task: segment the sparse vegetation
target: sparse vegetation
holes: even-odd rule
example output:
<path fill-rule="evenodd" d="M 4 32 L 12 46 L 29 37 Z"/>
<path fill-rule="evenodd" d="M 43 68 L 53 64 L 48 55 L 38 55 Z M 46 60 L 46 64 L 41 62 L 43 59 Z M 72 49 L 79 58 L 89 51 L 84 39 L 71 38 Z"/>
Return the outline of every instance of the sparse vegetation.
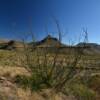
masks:
<path fill-rule="evenodd" d="M 0 74 L 1 75 L 9 80 L 11 80 L 13 79 L 12 83 L 17 85 L 16 86 L 19 88 L 25 89 L 25 91 L 29 89 L 30 91 L 30 93 L 34 93 L 35 91 L 39 92 L 45 89 L 46 90 L 51 90 L 52 97 L 54 93 L 55 95 L 61 93 L 65 94 L 68 96 L 72 95 L 72 96 L 78 100 L 96 100 L 97 96 L 99 98 L 98 93 L 99 95 L 100 90 L 96 88 L 99 88 L 99 85 L 95 85 L 98 83 L 99 84 L 100 77 L 91 77 L 96 74 L 100 75 L 99 72 L 100 72 L 99 68 L 100 62 L 99 64 L 100 56 L 100 55 L 96 55 L 92 54 L 92 55 L 84 53 L 84 48 L 86 51 L 85 45 L 82 47 L 73 47 L 72 45 L 65 49 L 68 52 L 63 51 L 62 53 L 62 44 L 59 42 L 55 43 L 55 45 L 52 49 L 52 47 L 48 47 L 48 44 L 49 40 L 45 40 L 48 42 L 46 43 L 45 43 L 47 46 L 42 45 L 42 48 L 38 46 L 39 47 L 28 47 L 25 43 L 25 41 L 21 42 L 22 43 L 24 48 L 21 50 L 0 50 L 0 66 L 6 66 L 2 69 L 1 70 L 3 74 Z M 61 36 L 61 32 L 58 35 Z M 13 66 L 9 68 L 9 66 Z M 56 41 L 61 41 L 59 40 L 58 40 Z M 60 37 L 58 38 L 61 39 Z M 16 67 L 15 69 L 13 68 Z M 6 70 L 3 69 L 5 68 Z M 18 72 L 17 70 L 18 67 Z M 25 70 L 23 71 L 20 70 Z"/>

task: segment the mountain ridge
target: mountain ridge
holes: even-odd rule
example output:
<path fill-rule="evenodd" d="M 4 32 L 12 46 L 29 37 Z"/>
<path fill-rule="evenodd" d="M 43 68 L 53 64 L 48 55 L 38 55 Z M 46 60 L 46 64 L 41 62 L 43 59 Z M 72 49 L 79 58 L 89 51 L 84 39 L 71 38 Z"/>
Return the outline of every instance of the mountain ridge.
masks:
<path fill-rule="evenodd" d="M 33 47 L 37 48 L 38 47 L 39 48 L 52 47 L 56 48 L 54 47 L 59 46 L 65 48 L 71 47 L 70 45 L 65 44 L 61 43 L 58 39 L 49 35 L 48 36 L 41 40 L 42 41 L 31 42 L 27 43 L 26 41 L 25 45 L 27 45 L 29 47 Z M 24 48 L 23 43 L 24 42 L 13 40 L 2 40 L 4 39 L 0 40 L 0 49 L 9 50 L 15 49 Z M 100 45 L 96 43 L 87 43 L 81 42 L 73 46 L 72 47 L 85 47 L 85 46 L 90 48 L 86 48 L 85 51 L 86 52 L 91 53 L 89 52 L 94 53 L 99 53 L 100 55 Z"/>

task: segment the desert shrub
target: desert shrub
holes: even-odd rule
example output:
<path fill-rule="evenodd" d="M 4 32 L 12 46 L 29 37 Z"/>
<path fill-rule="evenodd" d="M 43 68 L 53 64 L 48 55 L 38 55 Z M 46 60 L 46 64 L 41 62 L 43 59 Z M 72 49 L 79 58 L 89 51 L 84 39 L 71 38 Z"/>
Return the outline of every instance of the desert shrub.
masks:
<path fill-rule="evenodd" d="M 30 79 L 27 82 L 27 79 L 26 79 L 24 84 L 28 83 L 30 85 L 28 85 L 32 91 L 35 90 L 39 90 L 45 88 L 52 88 L 57 92 L 62 91 L 67 83 L 69 83 L 69 81 L 74 79 L 77 74 L 80 74 L 81 70 L 83 70 L 82 57 L 84 54 L 83 50 L 84 52 L 85 43 L 83 47 L 73 47 L 73 45 L 69 46 L 69 47 L 66 54 L 66 52 L 63 52 L 63 54 L 61 54 L 61 50 L 60 52 L 62 46 L 61 43 L 61 33 L 59 29 L 60 28 L 58 23 L 56 20 L 57 28 L 58 28 L 59 40 L 58 44 L 53 48 L 53 51 L 51 55 L 48 54 L 50 54 L 48 50 L 48 46 L 49 48 L 48 44 L 46 48 L 45 46 L 44 49 L 38 48 L 40 47 L 34 47 L 34 40 L 33 43 L 32 47 L 27 47 L 26 43 L 25 45 L 25 40 L 23 40 L 23 45 L 24 49 L 23 50 L 21 53 L 21 55 L 20 59 L 22 66 L 26 68 L 27 70 L 31 75 Z M 89 94 L 91 98 L 92 94 L 93 93 L 86 88 L 82 92 L 82 96 L 81 93 L 82 88 L 83 90 L 83 86 L 79 86 L 81 87 L 76 89 L 79 90 L 80 90 L 80 95 L 77 90 L 76 93 L 82 97 L 83 96 L 84 98 L 88 98 L 88 96 Z M 49 51 L 52 51 L 52 48 L 50 48 L 51 50 Z M 21 80 L 20 78 L 17 79 Z M 73 90 L 75 90 L 74 87 Z M 87 36 L 87 31 L 86 34 Z M 35 48 L 35 50 L 33 49 Z M 85 93 L 86 91 L 86 95 Z M 87 100 L 89 99 L 85 99 Z"/>
<path fill-rule="evenodd" d="M 96 76 L 91 76 L 91 78 L 88 83 L 89 83 L 88 86 L 92 89 L 99 93 L 100 93 L 100 76 L 98 75 L 94 75 Z"/>
<path fill-rule="evenodd" d="M 36 47 L 34 51 L 34 46 L 30 48 L 26 46 L 25 41 L 24 39 L 23 42 L 23 46 L 24 48 L 22 52 L 21 51 L 21 56 L 20 61 L 22 61 L 21 65 L 27 69 L 27 70 L 31 75 L 31 80 L 29 84 L 31 84 L 30 87 L 31 90 L 34 90 L 34 88 L 42 89 L 45 88 L 52 88 L 57 92 L 62 90 L 67 82 L 72 79 L 78 73 L 77 68 L 79 67 L 79 63 L 81 59 L 81 57 L 83 53 L 83 48 L 74 48 L 73 49 L 72 44 L 67 51 L 67 54 L 61 54 L 60 51 L 62 47 L 61 42 L 59 39 L 58 45 L 57 43 L 53 49 L 54 53 L 50 54 L 48 50 L 48 44 L 43 50 L 40 48 Z M 50 49 L 52 50 L 52 46 Z M 59 35 L 61 34 L 60 32 Z M 60 39 L 60 37 L 58 38 Z"/>
<path fill-rule="evenodd" d="M 70 86 L 70 90 L 71 89 L 73 95 L 79 100 L 96 100 L 96 93 L 95 92 L 84 85 L 82 84 L 74 84 Z"/>
<path fill-rule="evenodd" d="M 12 81 L 18 85 L 18 86 L 23 88 L 24 89 L 30 88 L 32 92 L 33 91 L 36 91 L 41 89 L 42 88 L 46 88 L 47 86 L 43 80 L 39 78 L 42 78 L 40 76 L 36 77 L 38 76 L 32 76 L 28 77 L 26 76 L 18 75 L 14 77 L 14 81 Z"/>
<path fill-rule="evenodd" d="M 25 89 L 27 89 L 29 87 L 30 83 L 30 77 L 29 77 L 22 75 L 18 75 L 16 76 L 15 76 L 13 81 L 20 86 Z"/>
<path fill-rule="evenodd" d="M 27 86 L 29 86 L 32 91 L 37 89 L 39 90 L 45 88 L 52 88 L 56 91 L 61 91 L 64 87 L 67 82 L 72 79 L 73 79 L 74 76 L 78 73 L 77 71 L 77 67 L 79 66 L 78 64 L 81 58 L 81 51 L 78 49 L 72 50 L 70 51 L 69 52 L 68 56 L 64 58 L 62 58 L 66 55 L 63 55 L 63 56 L 59 54 L 59 48 L 61 47 L 57 46 L 59 47 L 55 47 L 55 52 L 56 50 L 55 54 L 48 54 L 46 47 L 44 50 L 44 54 L 43 52 L 41 55 L 40 48 L 38 53 L 38 48 L 35 52 L 27 48 L 23 48 L 26 49 L 22 52 L 23 54 L 21 61 L 22 61 L 22 66 L 24 66 L 29 72 L 30 74 L 31 72 L 31 77 L 30 77 L 27 82 L 27 78 L 25 81 L 24 79 L 23 77 L 17 77 L 17 79 L 18 81 L 23 80 L 24 82 L 20 83 L 22 84 L 22 83 L 27 85 L 28 83 L 29 85 Z M 74 51 L 74 53 L 72 54 L 73 50 Z M 64 63 L 66 64 L 63 64 Z"/>

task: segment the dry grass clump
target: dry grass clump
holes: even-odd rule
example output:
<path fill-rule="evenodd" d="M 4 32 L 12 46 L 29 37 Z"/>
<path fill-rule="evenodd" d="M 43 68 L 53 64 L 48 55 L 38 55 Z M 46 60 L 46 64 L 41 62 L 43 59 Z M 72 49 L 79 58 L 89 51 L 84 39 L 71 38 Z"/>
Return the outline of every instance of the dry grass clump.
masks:
<path fill-rule="evenodd" d="M 16 76 L 16 75 L 25 75 L 27 76 L 30 75 L 30 73 L 28 73 L 28 71 L 24 67 L 6 66 L 4 68 L 3 66 L 0 66 L 0 76 L 5 76 L 6 75 L 6 76 L 9 76 L 10 75 L 12 77 Z M 10 74 L 8 75 L 8 74 Z"/>

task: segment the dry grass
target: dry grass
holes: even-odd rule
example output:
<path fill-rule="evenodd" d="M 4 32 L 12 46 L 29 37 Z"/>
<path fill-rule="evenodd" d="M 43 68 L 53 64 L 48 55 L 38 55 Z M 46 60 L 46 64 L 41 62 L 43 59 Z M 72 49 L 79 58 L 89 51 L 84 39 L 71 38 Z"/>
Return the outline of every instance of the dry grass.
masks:
<path fill-rule="evenodd" d="M 17 75 L 30 75 L 30 73 L 28 73 L 26 69 L 23 67 L 18 67 L 12 66 L 14 67 L 9 66 L 5 66 L 5 67 L 0 66 L 0 76 L 7 75 L 5 74 L 10 74 L 11 77 L 13 77 Z"/>
<path fill-rule="evenodd" d="M 6 51 L 0 50 L 0 76 L 5 76 L 3 77 L 10 76 L 12 78 L 18 75 L 27 75 L 29 76 L 30 74 L 23 66 L 21 67 L 16 66 L 15 61 L 16 63 L 20 60 L 16 60 L 18 59 L 17 57 L 21 56 L 23 58 L 22 54 L 20 55 L 18 55 L 20 54 L 14 51 Z M 47 91 L 46 93 L 42 92 L 42 94 L 39 92 L 35 92 L 31 94 L 30 90 L 29 89 L 25 90 L 21 88 L 17 87 L 17 85 L 13 84 L 14 86 L 13 90 L 11 87 L 4 88 L 6 87 L 3 88 L 7 90 L 4 90 L 9 92 L 7 93 L 11 93 L 8 95 L 12 95 L 14 94 L 10 91 L 14 90 L 15 87 L 16 91 L 16 94 L 15 95 L 20 98 L 18 99 L 13 99 L 16 100 L 54 100 L 52 99 L 46 99 L 44 96 L 44 94 L 47 95 Z M 85 64 L 86 62 L 86 66 L 88 64 L 92 64 L 99 63 L 100 58 L 99 54 L 98 56 L 87 56 L 89 55 L 83 57 L 84 61 Z M 55 100 L 72 100 L 72 97 L 71 99 L 65 96 L 66 95 L 59 94 L 58 96 L 58 93 L 55 97 Z M 58 59 L 59 57 L 58 62 L 60 62 L 60 60 L 69 58 L 70 55 L 59 54 L 58 57 Z M 51 63 L 53 58 L 54 54 L 48 54 L 47 57 L 48 60 L 46 60 L 50 63 Z M 32 61 L 34 60 L 35 65 L 36 63 L 37 56 L 35 56 L 35 57 L 31 55 L 32 59 L 33 59 Z M 42 59 L 44 62 L 44 58 L 45 59 L 43 55 L 42 56 L 41 54 L 40 59 L 42 63 Z M 70 59 L 66 60 L 63 61 L 67 62 L 65 61 L 70 61 Z M 3 100 L 7 100 L 9 99 L 5 99 Z M 98 71 L 99 72 L 100 74 L 100 71 Z M 66 99 L 61 99 L 64 98 Z M 98 98 L 97 100 L 99 100 Z"/>

